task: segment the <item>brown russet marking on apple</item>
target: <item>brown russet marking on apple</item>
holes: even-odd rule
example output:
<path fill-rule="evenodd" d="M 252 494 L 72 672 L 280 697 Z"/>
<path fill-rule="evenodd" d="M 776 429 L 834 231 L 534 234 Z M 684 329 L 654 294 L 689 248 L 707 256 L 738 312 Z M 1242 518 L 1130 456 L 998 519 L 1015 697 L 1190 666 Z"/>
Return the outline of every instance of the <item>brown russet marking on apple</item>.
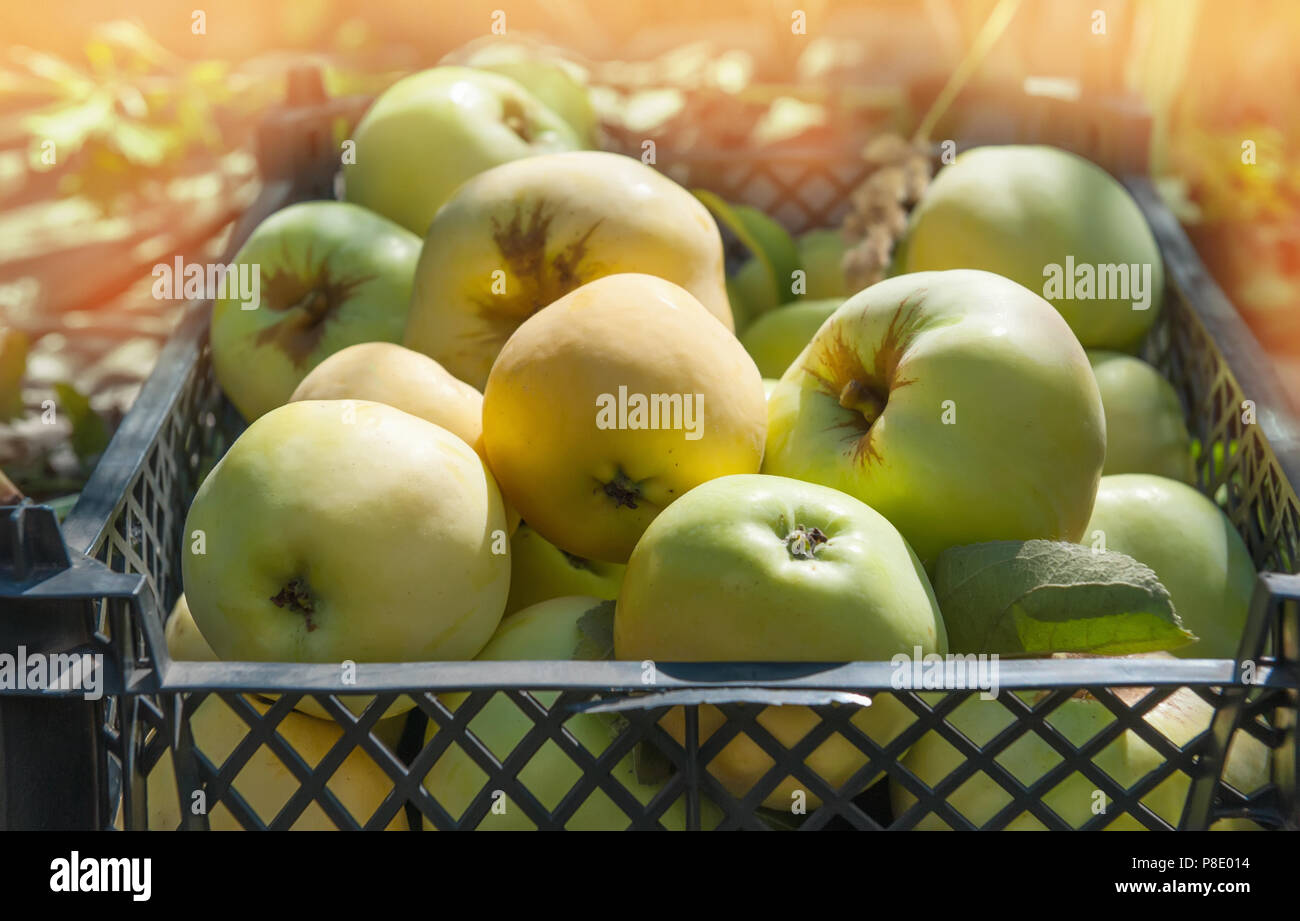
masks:
<path fill-rule="evenodd" d="M 269 599 L 278 607 L 286 607 L 291 611 L 301 614 L 305 621 L 308 632 L 314 631 L 317 627 L 312 618 L 315 608 L 315 604 L 308 585 L 305 579 L 296 577 L 285 584 L 277 594 Z"/>
<path fill-rule="evenodd" d="M 301 367 L 318 345 L 324 334 L 327 323 L 358 286 L 372 280 L 376 276 L 335 277 L 322 261 L 306 278 L 289 270 L 267 271 L 262 283 L 264 291 L 263 304 L 272 311 L 286 313 L 285 318 L 259 331 L 255 339 L 257 346 L 271 344 L 281 349 L 296 367 Z M 309 265 L 316 262 L 309 251 L 306 258 Z"/>
<path fill-rule="evenodd" d="M 798 525 L 786 536 L 784 541 L 791 557 L 796 559 L 807 560 L 813 559 L 818 548 L 829 540 L 825 533 L 816 527 L 808 528 L 803 525 Z"/>
<path fill-rule="evenodd" d="M 843 327 L 838 328 L 834 337 L 818 345 L 816 352 L 803 366 L 803 370 L 815 379 L 821 390 L 856 415 L 836 425 L 853 429 L 846 439 L 853 441 L 853 460 L 864 466 L 882 460 L 873 445 L 873 424 L 884 411 L 891 391 L 912 384 L 915 380 L 898 377 L 898 365 L 916 335 L 922 318 L 920 310 L 926 289 L 921 289 L 902 302 L 892 316 L 881 343 L 874 352 L 872 369 L 865 367 L 858 352 L 844 337 Z M 826 368 L 827 374 L 819 373 L 818 367 Z"/>
<path fill-rule="evenodd" d="M 625 474 L 619 471 L 613 480 L 602 484 L 599 488 L 613 501 L 616 508 L 623 507 L 631 509 L 637 509 L 636 500 L 641 498 L 639 485 L 630 480 Z"/>
<path fill-rule="evenodd" d="M 483 318 L 493 326 L 486 338 L 505 341 L 521 321 L 583 284 L 597 274 L 589 263 L 585 266 L 589 271 L 583 272 L 590 239 L 604 219 L 598 219 L 579 237 L 571 242 L 551 258 L 547 257 L 547 244 L 554 213 L 547 213 L 545 201 L 535 201 L 530 210 L 523 203 L 517 206 L 509 222 L 504 224 L 494 217 L 492 221 L 492 238 L 501 257 L 518 283 L 516 291 L 473 298 Z"/>

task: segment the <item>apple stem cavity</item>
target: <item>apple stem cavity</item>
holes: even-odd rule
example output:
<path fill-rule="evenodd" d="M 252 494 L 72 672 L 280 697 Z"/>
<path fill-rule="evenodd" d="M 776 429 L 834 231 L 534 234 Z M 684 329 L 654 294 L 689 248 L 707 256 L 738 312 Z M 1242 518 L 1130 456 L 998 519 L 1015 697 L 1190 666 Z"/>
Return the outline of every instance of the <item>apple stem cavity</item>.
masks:
<path fill-rule="evenodd" d="M 802 525 L 797 525 L 785 539 L 786 546 L 792 558 L 803 560 L 810 560 L 814 558 L 817 549 L 829 540 L 826 534 L 817 527 L 808 528 Z"/>
<path fill-rule="evenodd" d="M 294 578 L 281 588 L 280 592 L 269 599 L 278 607 L 286 607 L 291 611 L 301 614 L 305 621 L 308 632 L 314 631 L 317 627 L 312 618 L 314 611 L 314 602 L 309 587 L 304 579 Z"/>

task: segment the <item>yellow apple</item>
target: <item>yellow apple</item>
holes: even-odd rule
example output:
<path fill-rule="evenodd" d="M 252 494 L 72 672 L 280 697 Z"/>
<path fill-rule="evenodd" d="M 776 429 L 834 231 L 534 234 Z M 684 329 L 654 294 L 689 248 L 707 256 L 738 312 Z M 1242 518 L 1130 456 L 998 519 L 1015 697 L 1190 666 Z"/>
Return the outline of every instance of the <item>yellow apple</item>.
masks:
<path fill-rule="evenodd" d="M 383 404 L 360 400 L 291 402 L 262 417 L 241 435 L 200 486 L 187 518 L 183 571 L 188 603 L 201 632 L 221 659 L 331 663 L 469 659 L 487 642 L 501 617 L 507 596 L 510 564 L 504 507 L 496 485 L 480 457 L 459 438 L 439 426 Z"/>
<path fill-rule="evenodd" d="M 767 416 L 760 373 L 737 339 L 687 291 L 663 279 L 643 274 L 621 274 L 598 279 L 569 294 L 525 321 L 506 344 L 491 371 L 484 397 L 484 440 L 490 463 L 508 500 L 536 532 L 563 550 L 586 558 L 615 562 L 625 562 L 641 533 L 660 511 L 697 484 L 726 474 L 758 472 Z"/>
<path fill-rule="evenodd" d="M 264 746 L 256 749 L 230 784 L 264 824 L 270 824 L 302 784 L 275 752 Z M 353 749 L 333 773 L 326 786 L 358 823 L 364 825 L 392 790 L 393 781 L 365 750 Z M 216 695 L 208 695 L 189 719 L 194 745 L 219 769 L 251 732 L 248 723 Z M 166 750 L 147 778 L 149 830 L 175 830 L 180 826 L 182 800 L 186 809 L 194 808 L 193 790 L 178 792 L 171 750 Z M 343 736 L 337 724 L 290 711 L 276 727 L 276 733 L 314 769 Z M 293 823 L 292 830 L 336 830 L 336 824 L 314 799 Z M 244 829 L 224 800 L 205 802 L 212 830 L 240 830 Z M 398 809 L 386 827 L 390 830 L 408 830 L 404 807 Z M 262 715 L 271 706 L 250 696 L 244 698 Z"/>
<path fill-rule="evenodd" d="M 787 371 L 769 401 L 769 427 L 764 472 L 822 483 L 857 497 L 888 518 L 927 564 L 947 547 L 993 540 L 1079 540 L 1087 523 L 1105 455 L 1104 417 L 1098 388 L 1084 352 L 1060 314 L 1035 293 L 989 272 L 954 270 L 900 276 L 880 282 L 849 298 L 825 323 Z"/>
<path fill-rule="evenodd" d="M 739 336 L 742 343 L 766 378 L 780 378 L 825 322 L 843 302 L 843 298 L 824 300 L 800 301 L 781 306 L 759 318 Z"/>
<path fill-rule="evenodd" d="M 519 160 L 485 172 L 464 184 L 442 209 L 429 229 L 416 272 L 405 344 L 436 359 L 455 376 L 482 389 L 496 355 L 514 330 L 530 316 L 588 281 L 615 274 L 633 272 L 659 276 L 686 289 L 730 330 L 732 322 L 725 286 L 721 235 L 707 209 L 687 191 L 639 160 L 605 152 L 572 152 Z"/>
<path fill-rule="evenodd" d="M 1102 475 L 1142 473 L 1168 477 L 1189 483 L 1194 481 L 1194 468 L 1191 450 L 1191 439 L 1185 424 L 1181 404 L 1174 388 L 1154 367 L 1136 357 L 1118 352 L 1090 350 L 1088 354 L 1101 395 L 1106 421 L 1106 457 Z"/>
<path fill-rule="evenodd" d="M 598 659 L 607 654 L 612 602 L 577 596 L 552 599 L 529 607 L 506 619 L 478 657 L 481 661 Z M 426 775 L 425 786 L 453 818 L 459 819 L 490 777 L 457 744 L 450 745 Z M 583 774 L 581 768 L 552 742 L 546 742 L 518 773 L 518 778 L 546 809 L 553 810 Z M 503 694 L 497 694 L 469 721 L 469 730 L 500 760 L 506 759 L 535 723 Z M 629 815 L 600 789 L 591 793 L 564 826 L 569 830 L 617 830 L 629 826 Z M 608 715 L 577 713 L 564 722 L 564 726 L 592 756 L 598 756 L 617 738 L 616 724 Z M 504 797 L 479 822 L 477 830 L 529 830 L 537 827 L 518 804 Z M 637 781 L 632 753 L 627 754 L 610 772 L 642 805 L 649 802 L 659 787 Z M 672 831 L 685 827 L 685 802 L 682 796 L 660 816 L 659 822 Z M 715 826 L 721 814 L 706 800 L 702 802 L 702 828 Z M 447 694 L 440 701 L 455 712 L 469 695 Z M 557 692 L 532 692 L 540 704 L 550 708 L 558 696 Z M 436 737 L 437 727 L 431 720 L 427 740 Z M 436 827 L 426 818 L 425 829 Z"/>
<path fill-rule="evenodd" d="M 511 538 L 511 573 L 510 592 L 506 606 L 506 616 L 548 599 L 576 595 L 582 595 L 611 600 L 617 597 L 625 566 L 582 558 L 559 549 L 524 523 Z"/>

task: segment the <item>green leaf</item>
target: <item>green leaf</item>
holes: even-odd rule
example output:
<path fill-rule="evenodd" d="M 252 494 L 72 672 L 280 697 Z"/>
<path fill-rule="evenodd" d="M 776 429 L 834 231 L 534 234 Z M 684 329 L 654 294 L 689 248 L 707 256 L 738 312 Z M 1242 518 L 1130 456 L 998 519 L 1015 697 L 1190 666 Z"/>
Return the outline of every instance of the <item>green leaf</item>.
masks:
<path fill-rule="evenodd" d="M 795 242 L 788 232 L 778 223 L 758 209 L 748 205 L 729 203 L 710 191 L 697 189 L 692 192 L 709 210 L 720 223 L 727 227 L 764 266 L 777 294 L 777 304 L 783 304 L 798 298 L 791 291 L 793 272 L 802 269 L 802 260 Z"/>
<path fill-rule="evenodd" d="M 996 654 L 1009 657 L 1070 653 L 1121 655 L 1173 649 L 1193 641 L 1195 636 L 1183 628 L 1169 595 L 1152 570 L 1127 555 L 1065 542 L 1037 540 L 984 543 L 951 548 L 939 555 L 934 568 L 933 586 L 947 629 L 950 650 L 962 654 Z"/>
<path fill-rule="evenodd" d="M 614 636 L 613 632 L 615 601 L 605 600 L 594 606 L 583 614 L 576 623 L 581 637 L 573 655 L 575 660 L 612 660 L 614 651 Z"/>
<path fill-rule="evenodd" d="M 102 452 L 109 442 L 108 433 L 104 421 L 91 407 L 88 399 L 68 383 L 55 383 L 54 387 L 58 408 L 68 419 L 72 428 L 71 445 L 78 458 L 85 462 Z"/>

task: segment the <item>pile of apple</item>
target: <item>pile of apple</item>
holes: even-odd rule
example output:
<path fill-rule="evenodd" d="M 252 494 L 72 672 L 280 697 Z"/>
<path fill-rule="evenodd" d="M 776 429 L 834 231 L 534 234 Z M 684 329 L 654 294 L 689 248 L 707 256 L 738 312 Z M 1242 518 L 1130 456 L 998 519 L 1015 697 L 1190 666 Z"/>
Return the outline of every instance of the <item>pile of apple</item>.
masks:
<path fill-rule="evenodd" d="M 794 288 L 766 260 L 729 294 L 718 223 L 699 199 L 638 159 L 580 148 L 592 138 L 507 75 L 449 65 L 403 79 L 377 100 L 356 130 L 355 162 L 344 167 L 346 201 L 299 203 L 265 220 L 236 257 L 261 269 L 261 302 L 248 310 L 234 296 L 214 304 L 211 355 L 222 388 L 251 424 L 200 485 L 185 526 L 184 608 L 168 626 L 177 658 L 336 663 L 489 659 L 836 662 L 994 649 L 954 648 L 971 630 L 943 610 L 931 579 L 946 551 L 993 542 L 1103 543 L 1153 570 L 1181 622 L 1179 656 L 1235 656 L 1255 572 L 1247 549 L 1220 509 L 1191 486 L 1193 447 L 1174 388 L 1135 355 L 1161 304 L 1161 255 L 1135 203 L 1108 174 L 1074 155 L 1044 147 L 977 148 L 942 169 L 912 212 L 888 278 L 856 293 L 845 289 L 835 237 L 809 239 Z M 1046 265 L 1073 262 L 1152 266 L 1151 308 L 1135 310 L 1130 298 L 1042 297 Z M 453 744 L 425 778 L 426 788 L 458 820 L 489 777 Z M 741 734 L 707 768 L 738 797 L 767 772 L 771 759 Z M 364 818 L 390 788 L 380 769 L 356 752 L 329 784 Z M 550 744 L 519 775 L 547 810 L 556 806 L 580 770 Z M 521 740 L 532 721 L 500 696 L 469 727 L 501 759 Z M 274 814 L 296 783 L 272 758 L 242 773 L 235 786 Z M 852 721 L 882 745 L 915 719 L 895 697 L 880 695 Z M 867 763 L 861 750 L 834 735 L 806 759 L 834 787 Z M 314 701 L 280 725 L 281 734 L 315 752 L 339 731 Z M 1193 697 L 1146 716 L 1184 743 L 1208 725 L 1208 707 Z M 759 722 L 785 745 L 795 745 L 820 718 L 805 707 L 771 707 Z M 1163 760 L 1132 733 L 1104 768 L 1127 784 Z M 1001 786 L 977 776 L 951 802 L 977 823 L 1008 800 Z M 930 735 L 903 762 L 932 784 L 962 759 Z M 201 747 L 219 763 L 243 734 L 202 711 L 193 723 Z M 1075 699 L 1050 717 L 1090 735 L 1114 717 L 1097 700 Z M 569 827 L 623 827 L 625 813 L 599 790 L 568 820 Z M 1053 809 L 1077 825 L 1092 818 L 1092 783 L 1077 775 Z M 585 713 L 566 724 L 594 755 L 612 741 L 614 725 Z M 480 801 L 481 827 L 532 827 L 520 804 Z M 968 700 L 962 718 L 988 736 L 1011 719 L 999 703 Z M 1267 778 L 1267 749 L 1234 760 L 1245 789 Z M 1187 779 L 1180 774 L 1151 806 L 1176 823 Z M 644 803 L 656 792 L 627 757 L 615 774 Z M 1025 784 L 1060 760 L 1050 751 L 1012 761 Z M 804 784 L 788 776 L 762 801 L 787 811 Z M 704 738 L 723 724 L 720 711 L 702 708 Z M 667 827 L 682 827 L 681 802 L 659 816 Z M 515 75 L 563 70 L 536 58 Z M 663 725 L 681 739 L 682 713 L 672 710 Z M 314 804 L 299 824 L 328 823 Z M 913 801 L 897 788 L 896 810 Z"/>

